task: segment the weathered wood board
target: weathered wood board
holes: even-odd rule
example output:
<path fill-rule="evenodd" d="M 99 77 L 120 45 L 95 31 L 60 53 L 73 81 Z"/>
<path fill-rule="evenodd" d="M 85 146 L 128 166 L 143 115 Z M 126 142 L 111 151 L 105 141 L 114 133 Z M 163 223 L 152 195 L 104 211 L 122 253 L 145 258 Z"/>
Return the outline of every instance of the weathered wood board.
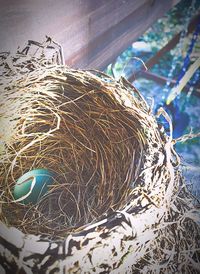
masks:
<path fill-rule="evenodd" d="M 173 5 L 177 4 L 178 0 L 82 0 L 33 0 L 0 0 L 0 51 L 14 50 L 19 46 L 23 47 L 27 40 L 43 41 L 46 35 L 51 37 L 63 46 L 65 59 L 67 64 L 73 67 L 102 69 L 111 62 L 129 45 L 148 29 L 155 21 L 166 13 Z"/>

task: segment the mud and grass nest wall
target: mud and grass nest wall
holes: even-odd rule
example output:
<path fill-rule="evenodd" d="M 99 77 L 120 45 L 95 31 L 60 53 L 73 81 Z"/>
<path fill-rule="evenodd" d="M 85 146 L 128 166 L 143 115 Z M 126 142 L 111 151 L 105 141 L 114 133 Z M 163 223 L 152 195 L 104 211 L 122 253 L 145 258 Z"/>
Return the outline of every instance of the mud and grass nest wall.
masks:
<path fill-rule="evenodd" d="M 101 273 L 161 273 L 171 273 L 176 270 L 180 273 L 198 273 L 199 261 L 199 230 L 198 215 L 193 204 L 193 198 L 187 189 L 179 168 L 179 158 L 174 149 L 172 135 L 167 135 L 157 121 L 151 110 L 139 92 L 129 82 L 122 78 L 118 81 L 98 71 L 75 70 L 59 63 L 56 58 L 48 59 L 43 55 L 31 56 L 25 51 L 12 56 L 6 52 L 1 54 L 0 104 L 1 126 L 0 134 L 1 144 L 0 189 L 1 193 L 0 212 L 1 223 L 0 230 L 0 255 L 3 269 L 9 272 L 12 269 L 33 273 L 40 271 L 48 274 L 50 270 L 61 273 Z M 43 168 L 53 171 L 56 175 L 56 179 L 46 195 L 35 205 L 24 205 L 15 201 L 13 197 L 13 188 L 20 176 L 29 170 Z M 164 115 L 172 128 L 171 122 L 167 114 L 160 110 L 159 115 Z"/>

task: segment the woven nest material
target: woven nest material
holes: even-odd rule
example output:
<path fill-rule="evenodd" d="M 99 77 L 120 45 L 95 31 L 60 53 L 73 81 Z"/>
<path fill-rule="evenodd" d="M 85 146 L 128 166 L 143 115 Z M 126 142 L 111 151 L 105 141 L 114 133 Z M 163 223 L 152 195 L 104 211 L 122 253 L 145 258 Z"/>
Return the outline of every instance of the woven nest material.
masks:
<path fill-rule="evenodd" d="M 200 229 L 192 195 L 188 191 L 179 169 L 179 158 L 173 148 L 174 140 L 163 131 L 141 94 L 127 81 L 123 78 L 118 81 L 98 71 L 87 71 L 71 69 L 61 64 L 59 56 L 55 49 L 55 44 L 45 44 L 34 55 L 30 55 L 29 47 L 13 56 L 6 53 L 1 54 L 0 106 L 1 124 L 1 164 L 0 168 L 1 188 L 1 219 L 0 238 L 11 244 L 0 252 L 2 257 L 10 266 L 32 272 L 42 270 L 47 272 L 53 269 L 67 273 L 88 273 L 106 271 L 101 273 L 171 273 L 198 273 L 200 245 L 199 241 Z M 13 188 L 18 178 L 26 172 L 36 168 L 48 168 L 57 174 L 56 179 L 46 195 L 35 205 L 23 205 L 13 200 Z M 13 237 L 9 238 L 14 232 L 23 244 L 18 247 Z M 13 257 L 10 262 L 5 251 L 10 248 Z M 47 58 L 45 50 L 53 49 L 54 54 Z M 163 114 L 171 126 L 170 118 L 161 110 L 158 114 Z M 13 247 L 19 251 L 18 255 L 14 254 Z M 30 259 L 29 254 L 33 255 L 34 261 Z M 43 251 L 39 253 L 39 244 Z M 32 248 L 37 243 L 38 248 Z M 39 235 L 34 238 L 31 234 Z M 23 249 L 23 256 L 19 254 Z M 24 263 L 19 266 L 19 261 Z M 20 230 L 14 230 L 10 226 Z M 62 258 L 58 255 L 62 252 Z M 65 249 L 60 248 L 65 245 Z"/>

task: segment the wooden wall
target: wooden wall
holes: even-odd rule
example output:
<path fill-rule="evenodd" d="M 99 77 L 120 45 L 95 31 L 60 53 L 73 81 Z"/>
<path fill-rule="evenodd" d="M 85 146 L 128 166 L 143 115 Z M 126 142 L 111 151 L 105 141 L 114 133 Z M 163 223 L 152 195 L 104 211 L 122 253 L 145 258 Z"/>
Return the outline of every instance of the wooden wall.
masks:
<path fill-rule="evenodd" d="M 179 0 L 0 0 L 0 51 L 15 50 L 18 45 L 23 47 L 28 39 L 39 41 L 45 40 L 45 35 L 51 36 L 55 40 L 63 46 L 66 63 L 71 66 L 77 68 L 92 68 L 103 69 L 111 62 L 129 45 L 148 29 L 156 20 L 164 15 L 171 7 L 179 2 Z"/>

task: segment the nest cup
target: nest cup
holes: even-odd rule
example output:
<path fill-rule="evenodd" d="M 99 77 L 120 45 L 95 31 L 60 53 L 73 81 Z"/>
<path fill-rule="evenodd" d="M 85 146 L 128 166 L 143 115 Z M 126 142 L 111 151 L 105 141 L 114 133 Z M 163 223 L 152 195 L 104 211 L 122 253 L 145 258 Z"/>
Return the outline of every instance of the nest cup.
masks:
<path fill-rule="evenodd" d="M 131 88 L 125 80 L 118 82 L 103 74 L 87 71 L 73 70 L 63 66 L 51 66 L 43 68 L 39 68 L 15 81 L 5 93 L 6 109 L 3 116 L 5 120 L 9 118 L 9 124 L 11 128 L 3 138 L 7 140 L 3 155 L 4 161 L 1 171 L 2 188 L 4 189 L 3 200 L 1 204 L 2 215 L 8 224 L 16 226 L 26 233 L 40 233 L 49 234 L 72 230 L 91 221 L 97 220 L 99 216 L 120 208 L 129 201 L 129 197 L 140 172 L 144 150 L 145 142 L 146 113 L 147 109 L 145 103 L 135 89 Z M 35 205 L 30 204 L 26 206 L 14 202 L 13 197 L 13 188 L 19 177 L 30 170 L 43 168 L 48 169 L 56 173 L 56 177 L 47 194 Z M 131 105 L 135 106 L 134 110 Z"/>

